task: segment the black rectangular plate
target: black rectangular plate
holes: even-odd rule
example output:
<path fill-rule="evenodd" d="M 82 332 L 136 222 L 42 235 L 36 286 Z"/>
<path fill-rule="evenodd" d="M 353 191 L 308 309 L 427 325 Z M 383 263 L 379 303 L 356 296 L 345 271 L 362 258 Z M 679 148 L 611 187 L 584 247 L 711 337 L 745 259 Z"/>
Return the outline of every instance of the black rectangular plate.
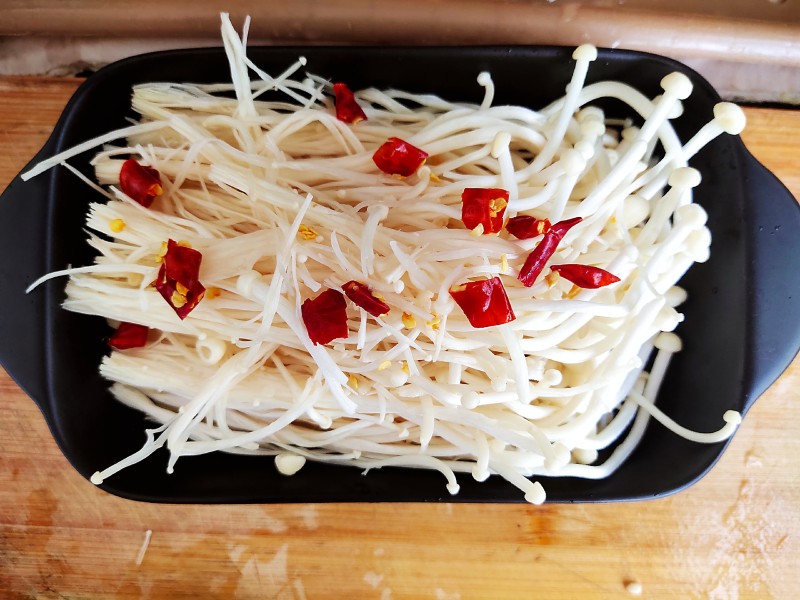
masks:
<path fill-rule="evenodd" d="M 689 290 L 685 323 L 678 328 L 686 349 L 675 358 L 659 398 L 659 407 L 683 425 L 703 432 L 719 429 L 726 409 L 745 410 L 792 361 L 800 339 L 800 274 L 790 266 L 800 253 L 800 210 L 789 192 L 747 152 L 738 137 L 721 136 L 690 161 L 704 176 L 695 198 L 707 210 L 713 238 L 711 261 L 694 267 L 682 283 Z M 149 424 L 142 415 L 114 401 L 97 372 L 109 331 L 103 320 L 62 311 L 64 280 L 51 281 L 27 297 L 22 291 L 34 278 L 48 271 L 93 262 L 83 229 L 88 204 L 100 198 L 65 170 L 57 168 L 25 184 L 16 178 L 0 200 L 0 358 L 8 371 L 40 407 L 63 454 L 85 478 L 140 448 Z M 116 495 L 144 501 L 213 503 L 363 501 L 522 501 L 521 492 L 496 476 L 481 484 L 460 474 L 461 493 L 451 498 L 439 473 L 396 468 L 371 471 L 366 477 L 356 468 L 308 463 L 295 477 L 280 476 L 269 458 L 219 454 L 180 459 L 172 476 L 165 473 L 167 454 L 164 450 L 110 478 L 100 487 Z M 490 70 L 496 86 L 495 104 L 517 104 L 538 109 L 562 95 L 572 73 L 571 49 L 554 47 L 388 48 L 251 48 L 250 57 L 267 72 L 278 73 L 304 54 L 310 73 L 347 82 L 353 89 L 374 86 L 437 94 L 450 100 L 480 102 L 483 93 L 475 78 L 481 71 Z M 48 142 L 32 163 L 83 141 L 129 123 L 131 85 L 154 81 L 213 83 L 230 80 L 227 61 L 221 48 L 147 54 L 112 64 L 90 77 L 74 95 Z M 720 456 L 726 444 L 701 445 L 686 441 L 652 424 L 634 454 L 609 478 L 596 481 L 573 478 L 541 478 L 551 502 L 613 501 L 649 498 L 676 492 L 701 478 Z M 629 83 L 650 97 L 661 93 L 660 78 L 677 69 L 690 77 L 696 87 L 675 127 L 683 142 L 713 117 L 713 106 L 720 99 L 707 82 L 689 68 L 663 57 L 627 51 L 602 50 L 589 71 L 588 82 L 611 79 Z M 70 162 L 91 178 L 90 152 Z M 603 107 L 621 117 L 632 114 L 612 102 Z"/>

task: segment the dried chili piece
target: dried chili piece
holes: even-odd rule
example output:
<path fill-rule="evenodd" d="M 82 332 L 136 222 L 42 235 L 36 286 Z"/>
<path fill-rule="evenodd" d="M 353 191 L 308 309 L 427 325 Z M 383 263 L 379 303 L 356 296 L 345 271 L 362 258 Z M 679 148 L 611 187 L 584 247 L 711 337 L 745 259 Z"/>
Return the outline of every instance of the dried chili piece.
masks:
<path fill-rule="evenodd" d="M 301 315 L 310 339 L 315 344 L 326 344 L 337 338 L 346 338 L 349 333 L 347 324 L 346 301 L 343 294 L 337 290 L 327 289 L 314 298 L 305 300 L 301 307 Z"/>
<path fill-rule="evenodd" d="M 399 138 L 391 137 L 377 149 L 373 156 L 373 160 L 380 170 L 391 175 L 399 175 L 405 177 L 413 174 L 424 164 L 428 156 L 427 153 L 420 149 Z"/>
<path fill-rule="evenodd" d="M 609 285 L 620 281 L 619 277 L 601 268 L 597 267 L 579 264 L 552 265 L 550 269 L 580 288 L 595 289 Z"/>
<path fill-rule="evenodd" d="M 551 229 L 552 225 L 548 219 L 537 219 L 529 215 L 519 215 L 509 219 L 506 225 L 507 231 L 519 239 L 529 239 L 546 233 Z"/>
<path fill-rule="evenodd" d="M 368 286 L 359 282 L 353 280 L 343 284 L 342 288 L 346 296 L 354 303 L 374 317 L 380 317 L 386 314 L 390 311 L 390 306 L 373 292 Z"/>
<path fill-rule="evenodd" d="M 550 229 L 555 235 L 559 236 L 559 241 L 563 238 L 570 229 L 582 221 L 582 217 L 576 217 L 566 220 L 560 221 L 552 225 Z"/>
<path fill-rule="evenodd" d="M 575 218 L 558 222 L 552 225 L 550 229 L 545 233 L 542 239 L 529 255 L 519 273 L 518 278 L 526 287 L 532 286 L 537 278 L 544 268 L 547 262 L 553 255 L 557 249 L 559 244 L 568 231 L 574 226 L 582 220 L 579 216 Z"/>
<path fill-rule="evenodd" d="M 334 83 L 333 88 L 335 96 L 335 107 L 337 119 L 346 123 L 353 124 L 363 120 L 367 120 L 367 117 L 360 105 L 355 100 L 353 92 L 343 83 Z"/>
<path fill-rule="evenodd" d="M 115 349 L 120 350 L 142 347 L 146 345 L 149 331 L 149 328 L 143 325 L 126 322 L 121 322 L 114 334 L 108 340 L 109 346 Z"/>
<path fill-rule="evenodd" d="M 508 205 L 509 194 L 507 190 L 496 188 L 465 188 L 462 193 L 462 220 L 468 229 L 473 230 L 477 227 L 482 226 L 482 234 L 498 233 L 503 227 L 505 211 Z"/>
<path fill-rule="evenodd" d="M 138 203 L 145 207 L 149 207 L 153 202 L 155 198 L 163 193 L 163 189 L 161 185 L 160 174 L 157 170 L 151 167 L 141 165 L 135 159 L 129 158 L 123 164 L 120 173 L 120 187 L 123 192 Z"/>
<path fill-rule="evenodd" d="M 167 250 L 162 259 L 162 264 L 155 283 L 155 287 L 180 318 L 184 319 L 197 305 L 204 296 L 205 288 L 198 279 L 202 255 L 199 251 L 178 243 L 170 239 L 167 243 Z"/>
<path fill-rule="evenodd" d="M 512 321 L 516 318 L 502 282 L 498 277 L 489 279 L 465 283 L 450 289 L 449 293 L 465 314 L 473 327 L 482 328 L 504 324 Z"/>

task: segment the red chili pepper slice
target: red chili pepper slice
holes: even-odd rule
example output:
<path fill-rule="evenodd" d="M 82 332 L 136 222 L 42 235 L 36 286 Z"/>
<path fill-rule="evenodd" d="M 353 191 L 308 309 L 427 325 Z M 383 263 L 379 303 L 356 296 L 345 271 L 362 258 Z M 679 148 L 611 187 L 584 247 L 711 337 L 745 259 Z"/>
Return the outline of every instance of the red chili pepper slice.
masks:
<path fill-rule="evenodd" d="M 512 321 L 516 318 L 502 282 L 497 276 L 483 281 L 468 282 L 450 289 L 449 293 L 465 314 L 473 327 L 482 328 L 504 324 Z"/>
<path fill-rule="evenodd" d="M 143 325 L 126 322 L 122 322 L 114 333 L 108 340 L 109 346 L 115 349 L 120 350 L 142 347 L 146 345 L 149 331 L 149 328 Z"/>
<path fill-rule="evenodd" d="M 349 333 L 347 324 L 346 301 L 343 294 L 337 290 L 327 289 L 313 299 L 307 299 L 302 303 L 301 310 L 302 318 L 307 330 L 309 337 L 314 344 L 326 344 L 337 338 L 346 338 Z"/>
<path fill-rule="evenodd" d="M 559 244 L 568 231 L 583 219 L 579 217 L 575 218 L 558 222 L 552 225 L 550 229 L 545 233 L 543 238 L 528 256 L 522 268 L 519 273 L 518 278 L 526 287 L 531 287 L 544 268 L 547 262 L 553 255 L 557 249 Z"/>
<path fill-rule="evenodd" d="M 405 177 L 413 174 L 424 164 L 428 156 L 427 153 L 420 149 L 399 138 L 391 137 L 377 149 L 373 156 L 373 160 L 380 170 L 391 175 L 399 175 Z"/>
<path fill-rule="evenodd" d="M 167 243 L 167 251 L 165 255 L 155 283 L 155 287 L 180 318 L 184 319 L 197 305 L 202 299 L 206 289 L 199 281 L 199 271 L 202 258 L 202 254 L 197 250 L 181 245 L 170 239 Z"/>
<path fill-rule="evenodd" d="M 355 100 L 353 92 L 343 83 L 334 83 L 333 88 L 335 96 L 335 107 L 337 119 L 346 123 L 353 124 L 363 120 L 367 120 L 367 117 L 360 105 Z"/>
<path fill-rule="evenodd" d="M 482 224 L 484 234 L 498 233 L 503 228 L 504 216 L 508 203 L 509 194 L 507 190 L 496 188 L 465 188 L 462 193 L 462 220 L 467 228 L 472 230 Z"/>
<path fill-rule="evenodd" d="M 595 289 L 609 285 L 620 281 L 620 278 L 605 270 L 597 267 L 579 264 L 563 264 L 551 266 L 551 270 L 557 272 L 558 274 L 579 287 L 589 289 Z"/>
<path fill-rule="evenodd" d="M 559 236 L 559 241 L 563 238 L 570 229 L 582 221 L 582 217 L 576 217 L 566 220 L 560 221 L 552 225 L 550 231 Z"/>
<path fill-rule="evenodd" d="M 137 202 L 145 207 L 149 207 L 157 196 L 161 195 L 163 192 L 160 181 L 160 173 L 155 169 L 151 167 L 140 165 L 136 160 L 129 158 L 123 164 L 120 173 L 120 188 L 124 193 Z"/>
<path fill-rule="evenodd" d="M 342 287 L 346 296 L 353 302 L 374 317 L 380 317 L 386 314 L 390 311 L 390 306 L 380 298 L 366 285 L 353 280 L 344 284 Z"/>
<path fill-rule="evenodd" d="M 546 233 L 551 229 L 552 225 L 548 219 L 540 219 L 527 215 L 519 215 L 509 219 L 506 225 L 507 231 L 519 239 L 529 239 Z"/>

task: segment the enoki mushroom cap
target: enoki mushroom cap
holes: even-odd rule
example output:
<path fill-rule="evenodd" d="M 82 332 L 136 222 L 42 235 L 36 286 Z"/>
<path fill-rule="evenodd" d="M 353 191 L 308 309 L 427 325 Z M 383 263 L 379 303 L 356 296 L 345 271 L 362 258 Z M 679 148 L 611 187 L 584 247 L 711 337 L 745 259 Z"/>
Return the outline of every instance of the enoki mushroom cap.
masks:
<path fill-rule="evenodd" d="M 654 345 L 657 349 L 672 353 L 676 353 L 682 351 L 682 342 L 679 336 L 670 332 L 663 332 L 656 336 L 654 341 Z"/>
<path fill-rule="evenodd" d="M 670 109 L 667 115 L 667 119 L 675 119 L 681 116 L 684 111 L 684 107 L 681 101 L 676 99 L 673 105 Z M 663 97 L 659 95 L 653 98 L 653 102 L 656 103 Z"/>
<path fill-rule="evenodd" d="M 304 456 L 290 453 L 283 453 L 275 456 L 275 463 L 276 467 L 281 474 L 289 476 L 293 475 L 299 471 L 305 464 L 306 460 Z"/>
<path fill-rule="evenodd" d="M 677 169 L 671 173 L 668 180 L 668 184 L 672 187 L 683 188 L 694 188 L 701 182 L 702 176 L 698 170 L 690 167 L 683 167 Z"/>
<path fill-rule="evenodd" d="M 581 60 L 592 61 L 596 60 L 598 54 L 597 49 L 594 45 L 590 44 L 584 44 L 575 49 L 571 57 L 575 60 Z"/>
<path fill-rule="evenodd" d="M 727 410 L 723 415 L 723 420 L 727 423 L 734 424 L 732 425 L 737 425 L 741 424 L 742 420 L 741 414 L 737 411 L 731 410 Z"/>
<path fill-rule="evenodd" d="M 726 102 L 722 102 L 715 105 L 713 110 L 715 122 L 721 127 L 724 132 L 733 135 L 737 135 L 741 133 L 746 125 L 746 117 L 742 109 L 738 106 L 732 103 Z"/>
<path fill-rule="evenodd" d="M 696 204 L 690 204 L 679 207 L 675 212 L 674 215 L 675 222 L 682 227 L 687 227 L 692 230 L 701 228 L 707 221 L 707 213 L 703 208 Z"/>
<path fill-rule="evenodd" d="M 660 83 L 665 92 L 681 100 L 688 98 L 693 90 L 693 85 L 690 79 L 685 75 L 679 72 L 674 72 L 665 76 Z"/>
<path fill-rule="evenodd" d="M 586 168 L 586 162 L 580 152 L 574 149 L 568 149 L 562 154 L 560 162 L 563 167 L 564 171 L 567 175 L 577 176 Z"/>

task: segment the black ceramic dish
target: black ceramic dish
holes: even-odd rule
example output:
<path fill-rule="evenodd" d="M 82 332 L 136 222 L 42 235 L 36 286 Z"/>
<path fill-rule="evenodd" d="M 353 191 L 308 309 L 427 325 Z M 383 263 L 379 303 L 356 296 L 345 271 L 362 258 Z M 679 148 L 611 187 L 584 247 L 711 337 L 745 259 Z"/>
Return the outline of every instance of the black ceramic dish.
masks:
<path fill-rule="evenodd" d="M 675 358 L 658 401 L 661 408 L 683 425 L 701 431 L 717 430 L 727 409 L 745 411 L 791 362 L 800 344 L 800 273 L 792 266 L 800 251 L 800 209 L 788 191 L 749 154 L 738 137 L 722 136 L 690 162 L 704 174 L 695 198 L 706 208 L 713 237 L 711 261 L 693 268 L 683 282 L 691 298 L 684 307 L 686 320 L 679 330 L 686 349 Z M 60 309 L 65 281 L 55 279 L 26 297 L 23 289 L 41 274 L 70 265 L 91 264 L 92 252 L 85 242 L 84 218 L 94 193 L 64 169 L 56 168 L 24 184 L 17 177 L 0 199 L 0 352 L 3 366 L 40 407 L 62 452 L 85 478 L 141 447 L 148 424 L 142 415 L 115 402 L 97 372 L 109 330 L 102 319 L 76 315 Z M 461 493 L 451 498 L 439 473 L 405 469 L 383 469 L 362 477 L 360 469 L 309 464 L 293 478 L 279 476 L 271 459 L 220 454 L 180 459 L 172 476 L 165 473 L 165 451 L 108 479 L 101 487 L 114 494 L 143 501 L 227 503 L 250 502 L 391 501 L 522 501 L 520 492 L 496 476 L 481 484 L 460 475 Z M 279 72 L 301 54 L 307 57 L 310 72 L 349 83 L 352 88 L 375 86 L 436 93 L 452 100 L 480 102 L 483 90 L 475 83 L 478 72 L 489 69 L 497 87 L 496 102 L 541 107 L 563 94 L 572 71 L 571 49 L 546 47 L 397 49 L 385 48 L 255 48 L 249 54 L 267 72 Z M 143 55 L 113 64 L 87 79 L 69 103 L 49 140 L 31 164 L 92 137 L 127 124 L 131 85 L 147 81 L 214 82 L 230 80 L 223 50 L 204 49 Z M 613 476 L 597 481 L 568 478 L 542 479 L 550 501 L 563 502 L 632 500 L 666 495 L 688 486 L 703 476 L 724 451 L 725 444 L 699 445 L 680 438 L 652 423 L 636 451 Z M 588 81 L 614 79 L 630 83 L 651 97 L 660 93 L 659 80 L 674 69 L 689 75 L 696 87 L 675 127 L 684 142 L 712 117 L 712 106 L 720 99 L 707 82 L 687 67 L 661 57 L 625 51 L 602 50 L 589 72 Z M 70 162 L 89 177 L 91 152 Z M 626 117 L 630 113 L 611 103 L 604 108 Z"/>

